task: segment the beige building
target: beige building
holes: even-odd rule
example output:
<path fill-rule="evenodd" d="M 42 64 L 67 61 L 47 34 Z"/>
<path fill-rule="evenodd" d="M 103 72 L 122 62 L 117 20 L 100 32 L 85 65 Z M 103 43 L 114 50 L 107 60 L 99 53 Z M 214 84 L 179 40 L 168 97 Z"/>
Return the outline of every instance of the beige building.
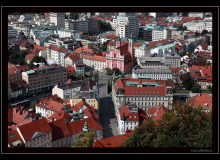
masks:
<path fill-rule="evenodd" d="M 24 72 L 22 72 L 22 80 L 26 81 L 29 86 L 29 91 L 32 92 L 36 91 L 37 90 L 41 90 L 45 88 L 53 87 L 58 83 L 62 83 L 67 81 L 67 69 L 63 67 L 59 66 L 47 66 L 45 67 L 36 69 Z"/>
<path fill-rule="evenodd" d="M 94 98 L 87 98 L 89 99 L 85 99 L 85 102 L 89 104 L 91 106 L 92 106 L 97 110 L 99 110 L 99 102 Z M 70 102 L 71 106 L 74 106 L 78 103 L 82 101 L 82 99 L 70 99 Z"/>
<path fill-rule="evenodd" d="M 93 81 L 89 79 L 83 79 L 85 80 L 74 81 L 70 83 L 60 84 L 56 85 L 52 90 L 52 93 L 53 95 L 56 94 L 61 98 L 64 100 L 77 99 L 81 98 L 90 99 L 94 98 L 98 99 L 97 87 L 94 81 Z"/>
<path fill-rule="evenodd" d="M 25 147 L 51 147 L 52 135 L 52 130 L 45 117 L 40 119 L 20 126 L 17 126 L 17 131 L 21 137 L 25 145 Z"/>
<path fill-rule="evenodd" d="M 151 108 L 154 108 L 161 104 L 168 108 L 169 106 L 170 108 L 169 103 L 173 103 L 173 89 L 172 85 L 169 81 L 165 80 L 143 79 L 124 78 L 122 79 L 114 80 L 115 82 L 113 83 L 112 92 L 112 98 L 115 108 L 115 110 L 117 110 L 119 104 L 123 106 L 126 102 L 130 102 L 135 104 L 139 108 L 143 110 L 147 110 Z"/>

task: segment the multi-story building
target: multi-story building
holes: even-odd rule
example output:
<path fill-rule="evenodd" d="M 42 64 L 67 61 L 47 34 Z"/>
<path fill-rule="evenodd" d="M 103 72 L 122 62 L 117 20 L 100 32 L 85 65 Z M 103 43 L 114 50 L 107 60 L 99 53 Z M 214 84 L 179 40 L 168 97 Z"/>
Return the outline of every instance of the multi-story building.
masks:
<path fill-rule="evenodd" d="M 134 47 L 135 51 L 135 57 L 138 58 L 145 56 L 147 53 L 147 46 L 144 42 L 143 45 L 142 45 L 139 47 Z"/>
<path fill-rule="evenodd" d="M 118 108 L 116 112 L 118 124 L 119 130 L 119 134 L 123 134 L 128 130 L 134 130 L 135 127 L 139 125 L 139 122 L 138 107 L 134 105 L 136 104 L 129 104 L 125 106 L 122 107 L 120 103 L 119 102 L 117 106 Z"/>
<path fill-rule="evenodd" d="M 65 13 L 60 12 L 58 13 L 51 12 L 50 15 L 50 23 L 55 23 L 53 24 L 57 25 L 58 28 L 65 28 Z"/>
<path fill-rule="evenodd" d="M 86 64 L 82 63 L 75 64 L 74 62 L 74 65 L 73 65 L 75 69 L 75 73 L 78 75 L 83 75 L 84 77 L 85 69 Z"/>
<path fill-rule="evenodd" d="M 79 31 L 66 29 L 62 28 L 59 28 L 57 31 L 58 36 L 59 34 L 59 38 L 68 37 L 75 38 L 79 38 Z"/>
<path fill-rule="evenodd" d="M 83 63 L 87 65 L 85 66 L 88 66 L 93 69 L 96 70 L 100 70 L 104 71 L 104 70 L 106 67 L 106 57 L 102 56 L 98 56 L 96 55 L 92 56 L 88 55 L 83 55 Z"/>
<path fill-rule="evenodd" d="M 15 81 L 11 83 L 9 83 L 9 87 L 10 86 L 8 89 L 10 90 L 8 90 L 10 97 L 7 98 L 13 98 L 11 97 L 17 98 L 18 95 L 24 95 L 28 93 L 28 86 L 26 81 L 22 80 L 17 80 L 19 81 Z"/>
<path fill-rule="evenodd" d="M 83 19 L 77 20 L 69 19 L 65 19 L 65 29 L 74 30 L 82 31 L 83 33 L 88 34 L 96 33 L 98 30 L 98 20 L 88 18 L 85 20 L 81 20 Z"/>
<path fill-rule="evenodd" d="M 12 68 L 8 68 L 8 82 L 11 83 L 22 79 L 21 76 L 21 71 L 19 70 L 15 67 L 10 67 Z"/>
<path fill-rule="evenodd" d="M 89 79 L 83 79 L 85 80 L 74 81 L 69 83 L 59 84 L 59 83 L 52 89 L 52 93 L 53 95 L 56 94 L 61 98 L 67 100 L 73 99 L 86 98 L 97 98 L 98 100 L 97 85 L 93 83 L 95 82 Z"/>
<path fill-rule="evenodd" d="M 118 15 L 116 19 L 113 19 L 113 23 L 115 27 L 116 33 L 117 36 L 118 34 L 120 38 L 125 37 L 130 37 L 128 36 L 132 35 L 136 37 L 138 37 L 139 33 L 139 21 L 136 17 L 134 13 L 134 15 L 130 14 L 132 15 L 126 15 L 126 13 L 119 13 L 119 17 Z"/>
<path fill-rule="evenodd" d="M 138 64 L 144 66 L 144 65 L 147 66 L 166 66 L 170 68 L 175 68 L 180 67 L 180 65 L 181 57 L 178 55 L 172 55 L 170 54 L 166 55 L 165 53 L 165 57 L 149 57 L 145 56 L 145 57 L 138 58 Z"/>
<path fill-rule="evenodd" d="M 64 60 L 65 56 L 69 53 L 70 53 L 72 52 L 65 48 L 60 48 L 54 45 L 50 45 L 47 49 L 47 59 L 50 59 L 56 62 L 58 65 L 65 66 L 64 62 L 65 62 Z"/>
<path fill-rule="evenodd" d="M 123 102 L 128 102 L 135 103 L 137 107 L 143 110 L 147 110 L 151 108 L 155 107 L 161 104 L 165 106 L 166 107 L 170 107 L 168 103 L 173 103 L 173 89 L 172 82 L 166 80 L 142 79 L 122 78 L 121 79 L 115 80 L 114 81 L 112 87 L 112 99 L 115 107 L 117 106 L 118 102 L 125 103 Z"/>
<path fill-rule="evenodd" d="M 133 38 L 129 39 L 129 43 L 124 44 L 122 47 L 121 42 L 121 40 L 119 36 L 116 42 L 116 49 L 112 49 L 111 48 L 110 53 L 106 54 L 106 68 L 111 68 L 109 69 L 117 68 L 123 73 L 129 71 L 134 65 L 136 61 L 135 54 L 135 52 L 133 42 Z"/>
<path fill-rule="evenodd" d="M 86 98 L 85 101 L 89 106 L 93 106 L 96 110 L 99 110 L 99 101 L 95 98 Z M 71 106 L 74 106 L 83 100 L 81 99 L 70 99 L 70 102 Z"/>
<path fill-rule="evenodd" d="M 22 80 L 26 81 L 29 87 L 29 91 L 32 92 L 36 91 L 37 90 L 41 90 L 45 88 L 50 88 L 54 87 L 57 83 L 66 82 L 67 80 L 67 69 L 63 67 L 59 66 L 47 66 L 45 67 L 40 68 L 32 70 L 31 70 L 24 72 L 22 72 Z"/>
<path fill-rule="evenodd" d="M 136 65 L 132 70 L 132 78 L 147 79 L 152 79 L 165 80 L 172 79 L 172 73 L 170 68 L 165 66 L 148 66 Z"/>
<path fill-rule="evenodd" d="M 75 54 L 70 54 L 72 53 L 68 54 L 65 58 L 65 67 L 69 66 L 73 66 L 74 64 L 78 64 L 83 63 L 83 59 L 81 58 L 79 58 L 81 57 Z"/>
<path fill-rule="evenodd" d="M 62 119 L 61 119 L 54 121 L 52 120 L 51 124 L 50 122 L 49 124 L 52 130 L 52 138 L 51 147 L 70 147 L 70 133 L 68 127 L 64 118 Z"/>
<path fill-rule="evenodd" d="M 152 41 L 157 41 L 165 39 L 164 36 L 164 29 L 162 28 L 156 28 L 152 30 Z"/>
<path fill-rule="evenodd" d="M 17 126 L 17 129 L 16 129 L 22 139 L 24 144 L 25 144 L 25 147 L 51 147 L 52 135 L 52 130 L 45 117 L 40 119 L 23 125 Z"/>
<path fill-rule="evenodd" d="M 8 37 L 15 37 L 17 34 L 18 36 L 17 31 L 15 28 L 14 30 L 12 26 L 8 26 Z"/>

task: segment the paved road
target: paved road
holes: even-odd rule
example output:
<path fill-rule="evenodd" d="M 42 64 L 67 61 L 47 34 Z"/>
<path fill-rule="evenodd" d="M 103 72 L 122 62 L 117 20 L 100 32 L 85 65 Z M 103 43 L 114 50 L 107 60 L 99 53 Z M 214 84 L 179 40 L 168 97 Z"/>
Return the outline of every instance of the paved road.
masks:
<path fill-rule="evenodd" d="M 114 136 L 118 134 L 118 132 L 117 119 L 115 115 L 114 106 L 112 102 L 112 98 L 110 97 L 103 97 L 105 98 L 101 98 L 100 109 L 100 116 L 99 121 L 101 124 L 103 128 L 103 137 L 106 138 Z"/>

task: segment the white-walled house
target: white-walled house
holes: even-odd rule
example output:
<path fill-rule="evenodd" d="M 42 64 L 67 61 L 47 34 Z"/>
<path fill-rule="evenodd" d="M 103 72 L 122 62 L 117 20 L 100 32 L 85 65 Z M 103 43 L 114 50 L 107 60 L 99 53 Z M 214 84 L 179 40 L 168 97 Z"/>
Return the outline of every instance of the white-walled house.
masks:
<path fill-rule="evenodd" d="M 138 111 L 138 107 L 137 107 L 133 104 L 129 104 L 123 107 L 122 108 L 119 102 L 117 106 L 118 108 L 116 112 L 117 120 L 118 120 L 119 134 L 123 134 L 127 131 L 125 130 L 134 130 L 135 127 L 139 125 L 139 118 Z"/>

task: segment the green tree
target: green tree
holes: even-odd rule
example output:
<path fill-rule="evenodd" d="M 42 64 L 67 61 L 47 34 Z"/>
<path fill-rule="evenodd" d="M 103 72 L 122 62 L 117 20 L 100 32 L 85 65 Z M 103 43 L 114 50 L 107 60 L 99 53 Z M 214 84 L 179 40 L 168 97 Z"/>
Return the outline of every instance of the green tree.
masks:
<path fill-rule="evenodd" d="M 37 101 L 33 101 L 28 108 L 33 110 L 35 113 L 35 105 L 39 102 Z"/>
<path fill-rule="evenodd" d="M 207 114 L 203 112 L 201 106 L 193 107 L 186 103 L 178 102 L 172 105 L 172 109 L 167 109 L 165 113 L 160 117 L 162 118 L 153 122 L 151 118 L 147 118 L 147 122 L 143 122 L 141 126 L 136 127 L 134 133 L 130 135 L 128 139 L 123 142 L 120 146 L 123 147 L 212 147 L 212 113 Z"/>
<path fill-rule="evenodd" d="M 95 76 L 94 74 L 95 80 L 95 81 L 98 85 L 99 81 L 99 71 L 97 71 L 99 70 L 95 71 Z"/>
<path fill-rule="evenodd" d="M 93 75 L 93 70 L 91 69 L 89 74 L 89 78 L 92 79 Z"/>
<path fill-rule="evenodd" d="M 79 16 L 78 12 L 71 12 L 69 15 L 69 19 L 73 19 L 76 20 L 80 17 Z"/>
<path fill-rule="evenodd" d="M 192 80 L 189 72 L 186 73 L 182 75 L 184 76 L 183 81 L 182 83 L 184 87 L 188 90 L 190 90 L 192 86 L 193 82 L 192 84 Z"/>
<path fill-rule="evenodd" d="M 125 76 L 123 72 L 121 75 L 121 78 L 125 78 Z"/>
<path fill-rule="evenodd" d="M 195 34 L 196 37 L 202 35 L 200 33 L 196 31 Z"/>
<path fill-rule="evenodd" d="M 192 88 L 191 86 L 191 91 L 194 93 L 201 93 L 201 91 L 199 85 L 197 83 L 193 83 Z"/>
<path fill-rule="evenodd" d="M 96 130 L 93 130 L 89 132 L 81 132 L 78 134 L 77 135 L 77 140 L 71 144 L 71 147 L 92 147 L 94 143 L 94 139 L 97 137 L 96 132 Z"/>
<path fill-rule="evenodd" d="M 106 51 L 107 50 L 107 46 L 110 40 L 105 41 L 107 42 L 103 42 L 101 49 L 101 50 Z"/>
<path fill-rule="evenodd" d="M 205 28 L 201 33 L 201 35 L 208 34 L 208 32 Z"/>
<path fill-rule="evenodd" d="M 112 72 L 116 74 L 114 75 L 121 75 L 122 73 L 118 68 L 114 68 L 113 67 Z"/>
<path fill-rule="evenodd" d="M 179 54 L 181 57 L 182 57 L 186 55 L 186 51 L 184 51 Z"/>
<path fill-rule="evenodd" d="M 112 70 L 108 68 L 106 68 L 105 71 L 106 71 L 106 75 L 112 75 Z"/>

